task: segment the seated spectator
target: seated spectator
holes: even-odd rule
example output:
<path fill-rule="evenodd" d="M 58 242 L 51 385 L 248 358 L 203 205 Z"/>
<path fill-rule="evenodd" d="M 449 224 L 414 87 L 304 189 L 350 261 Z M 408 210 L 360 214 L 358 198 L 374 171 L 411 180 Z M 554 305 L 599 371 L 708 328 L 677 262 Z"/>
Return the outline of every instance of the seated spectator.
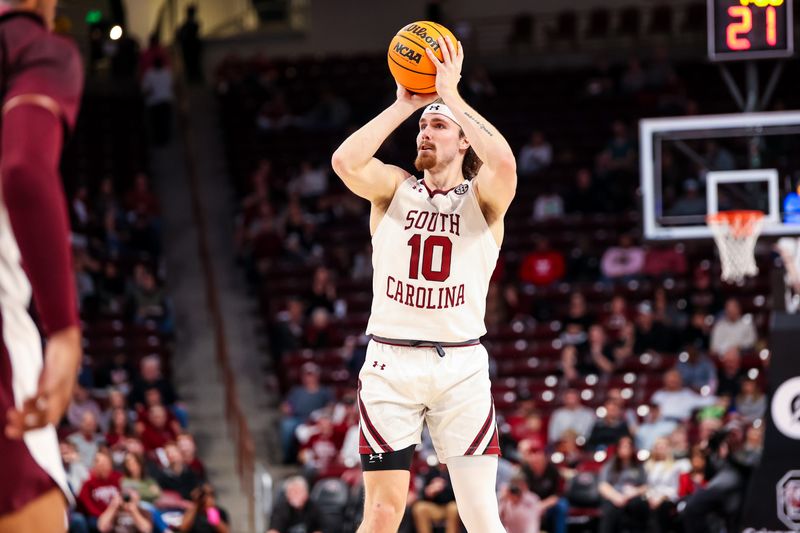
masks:
<path fill-rule="evenodd" d="M 660 406 L 653 404 L 650 408 L 648 413 L 643 423 L 638 426 L 635 431 L 635 441 L 637 448 L 647 450 L 652 449 L 660 438 L 668 437 L 678 427 L 678 422 L 661 416 Z"/>
<path fill-rule="evenodd" d="M 457 533 L 460 526 L 460 521 L 450 477 L 445 464 L 440 463 L 435 467 L 431 467 L 423 478 L 421 497 L 412 505 L 412 513 L 417 533 L 432 533 L 434 525 L 441 521 L 445 521 L 445 533 Z"/>
<path fill-rule="evenodd" d="M 140 374 L 139 378 L 135 380 L 129 399 L 130 403 L 135 407 L 146 406 L 145 396 L 148 389 L 154 388 L 158 389 L 161 399 L 166 406 L 172 406 L 178 400 L 173 385 L 162 375 L 161 362 L 159 357 L 155 355 L 143 357 L 140 363 Z"/>
<path fill-rule="evenodd" d="M 560 439 L 555 443 L 554 450 L 562 454 L 564 459 L 560 466 L 560 470 L 566 474 L 569 473 L 574 474 L 576 469 L 584 459 L 584 455 L 578 445 L 578 435 L 572 430 L 566 430 L 562 435 Z M 585 439 L 581 438 L 584 443 Z"/>
<path fill-rule="evenodd" d="M 201 480 L 207 480 L 205 465 L 202 462 L 196 455 L 196 445 L 193 435 L 186 433 L 178 435 L 176 443 L 183 457 L 185 463 L 197 476 Z"/>
<path fill-rule="evenodd" d="M 97 520 L 97 530 L 101 533 L 151 533 L 153 529 L 149 514 L 139 508 L 139 494 L 134 490 L 127 490 L 122 495 L 114 493 L 108 505 Z"/>
<path fill-rule="evenodd" d="M 642 273 L 654 280 L 670 277 L 682 275 L 687 272 L 687 262 L 682 248 L 675 246 L 651 246 L 646 249 L 644 264 Z"/>
<path fill-rule="evenodd" d="M 136 280 L 136 284 L 131 294 L 134 312 L 134 320 L 138 323 L 143 323 L 149 320 L 155 321 L 159 326 L 159 330 L 163 333 L 168 334 L 172 333 L 174 327 L 170 304 L 164 291 L 158 286 L 154 275 L 148 269 Z"/>
<path fill-rule="evenodd" d="M 718 432 L 709 439 L 707 447 L 708 458 L 707 463 L 707 473 L 708 483 L 703 487 L 697 489 L 688 499 L 683 514 L 684 532 L 689 533 L 699 533 L 708 531 L 708 516 L 719 512 L 732 524 L 732 530 L 738 530 L 737 522 L 747 481 L 753 470 L 760 463 L 763 445 L 761 429 L 747 428 L 735 425 Z"/>
<path fill-rule="evenodd" d="M 672 351 L 676 341 L 675 336 L 663 323 L 656 321 L 652 308 L 649 303 L 643 303 L 639 305 L 635 328 L 635 339 L 633 349 L 635 354 L 641 354 L 648 351 L 653 351 L 662 353 Z"/>
<path fill-rule="evenodd" d="M 615 337 L 622 331 L 624 327 L 632 321 L 633 315 L 628 309 L 626 298 L 620 295 L 615 295 L 611 300 L 608 314 L 604 316 L 600 325 L 614 337 Z"/>
<path fill-rule="evenodd" d="M 628 134 L 628 129 L 624 122 L 620 120 L 616 120 L 611 125 L 612 133 L 612 137 L 607 144 L 605 149 L 598 155 L 597 162 L 597 172 L 599 176 L 607 176 L 631 174 L 635 171 L 635 160 L 636 156 L 634 143 Z"/>
<path fill-rule="evenodd" d="M 658 438 L 651 449 L 650 458 L 645 465 L 645 470 L 647 474 L 647 491 L 645 495 L 651 511 L 648 530 L 657 533 L 671 531 L 675 529 L 676 504 L 678 497 L 680 466 L 674 459 L 670 450 L 668 440 L 664 438 Z"/>
<path fill-rule="evenodd" d="M 648 506 L 645 496 L 648 490 L 646 473 L 636 454 L 632 439 L 628 436 L 624 436 L 617 441 L 614 456 L 602 466 L 599 478 L 599 492 L 602 499 L 600 524 L 598 529 L 599 533 L 614 533 L 628 529 L 636 531 L 644 531 L 648 517 Z"/>
<path fill-rule="evenodd" d="M 329 176 L 327 170 L 320 165 L 314 164 L 309 160 L 305 160 L 301 162 L 299 171 L 297 176 L 289 182 L 287 189 L 290 194 L 295 195 L 302 199 L 304 205 L 316 200 L 327 192 L 329 187 Z"/>
<path fill-rule="evenodd" d="M 191 500 L 193 491 L 201 485 L 201 481 L 197 476 L 185 463 L 182 454 L 175 443 L 169 443 L 164 448 L 167 460 L 167 466 L 158 470 L 155 474 L 155 478 L 162 490 L 177 492 L 185 500 Z"/>
<path fill-rule="evenodd" d="M 551 144 L 545 138 L 541 131 L 534 131 L 531 136 L 529 142 L 522 147 L 517 158 L 517 165 L 518 171 L 521 176 L 530 176 L 536 174 L 551 165 L 553 156 Z"/>
<path fill-rule="evenodd" d="M 289 298 L 286 303 L 286 308 L 278 313 L 273 324 L 271 337 L 272 352 L 276 360 L 280 361 L 285 353 L 289 351 L 295 350 L 301 347 L 306 326 L 305 323 L 305 304 L 298 298 Z"/>
<path fill-rule="evenodd" d="M 127 489 L 135 491 L 142 502 L 154 503 L 161 494 L 161 489 L 154 479 L 146 475 L 144 468 L 145 465 L 143 457 L 135 453 L 127 452 L 123 462 L 123 477 L 121 481 L 121 485 L 123 492 Z"/>
<path fill-rule="evenodd" d="M 285 461 L 293 462 L 296 455 L 293 451 L 295 447 L 295 431 L 299 425 L 305 422 L 313 411 L 328 406 L 333 400 L 333 396 L 329 388 L 320 386 L 320 369 L 315 363 L 305 363 L 301 370 L 301 379 L 302 385 L 294 386 L 289 392 L 281 407 L 284 417 L 281 422 L 281 440 L 283 448 Z"/>
<path fill-rule="evenodd" d="M 539 497 L 530 491 L 527 486 L 524 477 L 514 477 L 508 485 L 502 489 L 499 499 L 499 513 L 502 524 L 508 533 L 539 533 L 540 527 L 541 503 Z"/>
<path fill-rule="evenodd" d="M 690 457 L 691 450 L 689 440 L 688 431 L 685 425 L 679 425 L 668 437 L 668 438 L 673 455 L 677 460 L 686 459 Z"/>
<path fill-rule="evenodd" d="M 693 345 L 698 349 L 707 352 L 709 348 L 709 342 L 711 327 L 713 320 L 711 316 L 707 314 L 704 309 L 696 309 L 691 315 L 682 336 L 682 342 L 686 345 Z"/>
<path fill-rule="evenodd" d="M 147 452 L 152 452 L 158 449 L 163 448 L 169 443 L 175 441 L 177 435 L 169 423 L 167 412 L 165 407 L 160 405 L 152 405 L 148 411 L 147 421 L 142 423 L 141 440 L 144 447 Z"/>
<path fill-rule="evenodd" d="M 315 479 L 321 474 L 325 473 L 335 462 L 337 458 L 340 444 L 334 432 L 334 426 L 329 416 L 320 416 L 313 429 L 314 432 L 301 447 L 298 456 L 298 461 L 303 467 L 307 479 Z"/>
<path fill-rule="evenodd" d="M 712 360 L 693 345 L 687 345 L 684 350 L 689 357 L 684 361 L 679 361 L 676 367 L 681 376 L 684 385 L 696 391 L 700 391 L 704 387 L 713 387 L 717 379 L 717 370 Z"/>
<path fill-rule="evenodd" d="M 677 217 L 684 216 L 696 216 L 705 214 L 707 209 L 707 204 L 705 195 L 700 193 L 700 185 L 696 179 L 688 179 L 683 182 L 683 193 L 666 211 L 668 215 Z"/>
<path fill-rule="evenodd" d="M 740 394 L 735 397 L 735 410 L 742 419 L 745 424 L 752 424 L 755 420 L 764 418 L 766 408 L 766 398 L 757 381 L 753 379 L 745 379 L 741 384 Z"/>
<path fill-rule="evenodd" d="M 691 417 L 693 410 L 713 404 L 717 399 L 713 396 L 703 396 L 688 388 L 684 387 L 681 375 L 675 368 L 667 372 L 664 377 L 664 386 L 653 394 L 651 403 L 658 406 L 662 417 L 667 420 L 674 420 L 678 422 L 686 421 Z"/>
<path fill-rule="evenodd" d="M 311 315 L 316 308 L 320 307 L 325 309 L 332 314 L 335 312 L 335 306 L 337 298 L 337 293 L 336 286 L 331 273 L 327 268 L 320 266 L 314 272 L 310 295 L 308 299 L 307 315 Z"/>
<path fill-rule="evenodd" d="M 578 347 L 572 346 L 566 346 L 562 351 L 562 365 L 564 376 L 570 380 L 575 380 L 579 376 L 585 376 L 591 374 L 608 374 L 612 372 L 616 361 L 612 346 L 606 342 L 606 336 L 601 326 L 594 325 L 589 328 L 588 341 L 586 345 Z"/>
<path fill-rule="evenodd" d="M 565 273 L 565 261 L 563 255 L 558 251 L 551 248 L 548 239 L 541 237 L 536 240 L 535 250 L 527 254 L 523 259 L 520 266 L 518 275 L 520 280 L 525 283 L 529 283 L 539 287 L 546 287 L 561 280 Z"/>
<path fill-rule="evenodd" d="M 66 440 L 74 445 L 83 464 L 88 468 L 94 464 L 96 454 L 104 442 L 103 437 L 98 432 L 98 425 L 94 414 L 90 411 L 85 411 L 81 419 L 78 431 L 68 436 Z"/>
<path fill-rule="evenodd" d="M 128 356 L 123 350 L 115 353 L 107 363 L 101 364 L 95 366 L 95 378 L 97 386 L 102 388 L 107 387 L 113 387 L 113 389 L 109 394 L 109 400 L 113 408 L 116 405 L 113 403 L 115 394 L 121 394 L 124 400 L 122 404 L 127 408 L 127 401 L 126 397 L 130 394 L 135 370 Z"/>
<path fill-rule="evenodd" d="M 631 57 L 628 61 L 628 65 L 626 70 L 623 74 L 620 82 L 620 86 L 623 92 L 631 94 L 637 93 L 644 89 L 646 82 L 646 78 L 644 70 L 642 69 L 640 60 L 636 57 Z"/>
<path fill-rule="evenodd" d="M 76 447 L 72 442 L 66 441 L 61 441 L 59 445 L 62 461 L 66 474 L 69 487 L 74 495 L 80 494 L 83 484 L 90 476 L 89 468 L 81 461 Z"/>
<path fill-rule="evenodd" d="M 315 349 L 323 348 L 334 347 L 341 343 L 335 327 L 331 322 L 331 316 L 328 310 L 322 307 L 318 307 L 312 312 L 305 330 L 303 341 L 303 347 Z"/>
<path fill-rule="evenodd" d="M 545 435 L 545 431 L 544 424 L 541 413 L 534 408 L 527 411 L 525 415 L 521 417 L 509 417 L 509 424 L 511 428 L 511 437 L 517 442 L 527 439 L 534 439 L 538 441 L 544 441 Z"/>
<path fill-rule="evenodd" d="M 724 308 L 725 302 L 722 301 L 720 293 L 712 284 L 711 274 L 708 266 L 701 263 L 694 271 L 691 287 L 687 295 L 688 310 L 692 313 L 702 309 L 707 314 L 715 315 Z M 704 211 L 705 209 L 705 199 L 703 199 Z"/>
<path fill-rule="evenodd" d="M 601 271 L 604 277 L 609 280 L 618 280 L 625 281 L 637 278 L 642 274 L 645 254 L 643 249 L 639 246 L 635 246 L 631 235 L 621 235 L 618 246 L 612 246 L 605 251 L 601 259 Z"/>
<path fill-rule="evenodd" d="M 519 443 L 519 450 L 521 471 L 529 490 L 539 498 L 540 522 L 545 529 L 554 533 L 566 533 L 567 529 L 568 503 L 564 496 L 564 482 L 558 470 L 546 454 L 541 441 L 530 439 L 525 439 Z"/>
<path fill-rule="evenodd" d="M 117 407 L 112 409 L 109 428 L 105 435 L 105 443 L 113 449 L 124 444 L 124 439 L 133 435 L 133 431 L 128 414 L 124 408 Z"/>
<path fill-rule="evenodd" d="M 117 472 L 113 470 L 112 458 L 106 450 L 101 450 L 96 453 L 89 478 L 85 481 L 78 496 L 78 504 L 80 509 L 86 517 L 91 529 L 97 529 L 98 519 L 110 504 L 114 498 L 120 496 L 120 485 L 122 476 Z"/>
<path fill-rule="evenodd" d="M 564 214 L 564 200 L 556 191 L 554 186 L 551 185 L 535 198 L 532 217 L 534 221 L 539 222 L 560 219 Z"/>
<path fill-rule="evenodd" d="M 707 481 L 705 476 L 706 468 L 706 455 L 700 444 L 692 447 L 689 459 L 690 461 L 690 467 L 689 471 L 680 473 L 679 480 L 678 497 L 683 500 L 694 493 L 699 489 L 705 486 Z"/>
<path fill-rule="evenodd" d="M 344 128 L 350 116 L 351 110 L 347 100 L 336 94 L 328 87 L 324 87 L 317 98 L 315 106 L 303 117 L 297 120 L 298 124 L 303 127 L 314 130 L 332 130 Z"/>
<path fill-rule="evenodd" d="M 595 322 L 594 318 L 588 310 L 585 297 L 579 292 L 571 292 L 567 314 L 563 322 L 564 326 L 566 327 L 572 324 L 579 326 L 579 330 L 586 333 L 591 325 Z"/>
<path fill-rule="evenodd" d="M 665 290 L 661 285 L 655 288 L 653 295 L 653 306 L 654 320 L 671 330 L 684 327 L 686 322 L 686 315 L 679 307 L 679 302 L 670 301 Z"/>
<path fill-rule="evenodd" d="M 230 528 L 228 511 L 217 505 L 213 488 L 208 484 L 203 484 L 195 489 L 192 494 L 192 503 L 184 514 L 179 530 L 180 532 L 195 533 L 228 533 Z"/>
<path fill-rule="evenodd" d="M 321 533 L 322 524 L 319 512 L 314 503 L 309 500 L 309 489 L 306 480 L 300 476 L 294 476 L 287 479 L 284 483 L 284 496 L 285 502 L 279 501 L 275 506 L 267 533 L 292 533 L 296 531 L 304 531 L 308 533 Z"/>
<path fill-rule="evenodd" d="M 583 215 L 595 213 L 603 213 L 607 211 L 606 201 L 605 199 L 606 195 L 594 183 L 590 169 L 582 168 L 577 171 L 574 186 L 570 188 L 570 192 L 565 199 L 565 208 L 567 213 L 577 215 Z"/>
<path fill-rule="evenodd" d="M 595 450 L 607 447 L 617 442 L 621 437 L 630 437 L 630 431 L 628 425 L 623 416 L 622 406 L 619 401 L 613 399 L 609 399 L 604 403 L 605 415 L 596 420 L 586 444 L 587 450 Z"/>
<path fill-rule="evenodd" d="M 731 400 L 740 394 L 742 382 L 747 378 L 747 373 L 741 366 L 741 356 L 738 348 L 734 347 L 730 347 L 721 357 L 721 367 L 718 373 L 718 377 L 716 393 L 719 396 L 728 396 Z"/>
<path fill-rule="evenodd" d="M 84 419 L 83 415 L 87 412 L 91 413 L 96 421 L 100 420 L 102 413 L 98 403 L 91 397 L 85 380 L 80 380 L 74 387 L 72 399 L 67 409 L 66 415 L 68 423 L 75 427 L 79 427 Z"/>
<path fill-rule="evenodd" d="M 731 348 L 737 348 L 742 350 L 750 348 L 756 343 L 757 336 L 755 327 L 750 316 L 743 316 L 739 302 L 734 298 L 730 298 L 725 302 L 724 315 L 715 322 L 711 330 L 710 348 L 712 353 L 719 355 L 726 353 Z"/>
<path fill-rule="evenodd" d="M 488 70 L 483 65 L 476 65 L 469 73 L 466 79 L 465 87 L 472 98 L 476 101 L 487 99 L 496 96 L 496 90 L 489 76 Z M 436 20 L 434 19 L 428 18 L 428 20 Z"/>
<path fill-rule="evenodd" d="M 556 409 L 551 416 L 548 427 L 548 443 L 554 443 L 560 440 L 566 431 L 572 430 L 576 435 L 584 438 L 588 437 L 596 418 L 594 411 L 581 405 L 579 392 L 575 389 L 568 389 L 563 396 L 563 406 Z"/>

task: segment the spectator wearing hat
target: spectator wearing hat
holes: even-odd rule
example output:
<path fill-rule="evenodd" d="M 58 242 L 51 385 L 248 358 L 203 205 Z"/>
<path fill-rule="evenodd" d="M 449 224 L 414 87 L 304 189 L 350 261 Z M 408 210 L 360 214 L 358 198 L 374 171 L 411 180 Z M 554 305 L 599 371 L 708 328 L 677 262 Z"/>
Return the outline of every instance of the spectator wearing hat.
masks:
<path fill-rule="evenodd" d="M 567 529 L 568 501 L 563 497 L 564 484 L 560 474 L 545 452 L 542 441 L 534 439 L 525 439 L 519 443 L 519 451 L 521 471 L 529 490 L 540 499 L 539 507 L 542 526 L 548 531 L 555 533 L 566 533 Z"/>
<path fill-rule="evenodd" d="M 508 533 L 540 533 L 541 502 L 538 496 L 529 490 L 524 477 L 517 475 L 502 490 L 499 499 L 499 515 L 502 523 Z"/>
<path fill-rule="evenodd" d="M 330 405 L 334 399 L 332 392 L 328 388 L 320 386 L 320 368 L 315 364 L 310 362 L 303 365 L 301 369 L 301 385 L 292 387 L 281 407 L 284 416 L 280 426 L 281 439 L 284 455 L 284 460 L 288 463 L 295 461 L 296 453 L 295 431 L 297 427 L 308 419 L 312 412 Z"/>

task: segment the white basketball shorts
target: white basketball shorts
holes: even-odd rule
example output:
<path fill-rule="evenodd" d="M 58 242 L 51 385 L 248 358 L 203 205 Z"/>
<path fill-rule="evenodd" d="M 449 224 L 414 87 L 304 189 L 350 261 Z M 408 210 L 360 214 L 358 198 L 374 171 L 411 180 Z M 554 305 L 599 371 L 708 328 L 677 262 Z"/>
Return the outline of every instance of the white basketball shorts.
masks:
<path fill-rule="evenodd" d="M 445 464 L 450 457 L 467 455 L 500 454 L 499 441 L 489 375 L 488 354 L 484 346 L 479 344 L 455 347 L 444 347 L 444 356 L 439 356 L 435 347 L 413 347 L 388 344 L 374 339 L 368 343 L 365 363 L 359 374 L 360 454 L 377 454 L 402 450 L 421 441 L 423 422 L 427 423 L 439 461 Z"/>

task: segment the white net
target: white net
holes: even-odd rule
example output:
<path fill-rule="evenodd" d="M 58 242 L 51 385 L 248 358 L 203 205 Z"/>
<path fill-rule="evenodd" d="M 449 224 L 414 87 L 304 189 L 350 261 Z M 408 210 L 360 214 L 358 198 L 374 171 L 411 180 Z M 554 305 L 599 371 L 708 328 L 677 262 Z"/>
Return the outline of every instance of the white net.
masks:
<path fill-rule="evenodd" d="M 755 246 L 764 222 L 764 214 L 759 211 L 727 211 L 707 216 L 707 222 L 714 235 L 714 239 L 718 247 L 722 268 L 721 280 L 731 283 L 741 283 L 745 277 L 757 275 L 758 269 L 755 260 Z"/>

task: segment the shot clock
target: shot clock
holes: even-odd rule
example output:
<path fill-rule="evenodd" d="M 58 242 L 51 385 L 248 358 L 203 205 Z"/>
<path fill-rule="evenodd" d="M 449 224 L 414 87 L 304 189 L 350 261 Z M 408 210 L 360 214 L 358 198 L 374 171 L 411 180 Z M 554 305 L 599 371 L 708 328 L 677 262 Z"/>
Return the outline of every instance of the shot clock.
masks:
<path fill-rule="evenodd" d="M 708 0 L 708 50 L 711 61 L 744 60 L 789 57 L 793 54 L 793 10 L 792 0 Z"/>

